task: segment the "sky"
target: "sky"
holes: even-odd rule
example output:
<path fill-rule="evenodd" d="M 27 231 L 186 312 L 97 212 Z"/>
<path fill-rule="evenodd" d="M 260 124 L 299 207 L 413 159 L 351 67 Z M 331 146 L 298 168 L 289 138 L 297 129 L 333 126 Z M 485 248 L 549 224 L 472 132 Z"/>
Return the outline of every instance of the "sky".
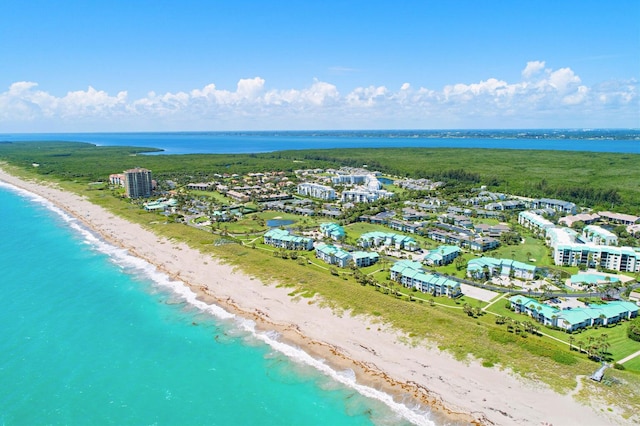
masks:
<path fill-rule="evenodd" d="M 0 4 L 0 133 L 22 132 L 197 131 L 256 130 L 377 129 L 640 128 L 640 0 L 482 0 L 308 1 L 82 0 L 3 0 Z"/>

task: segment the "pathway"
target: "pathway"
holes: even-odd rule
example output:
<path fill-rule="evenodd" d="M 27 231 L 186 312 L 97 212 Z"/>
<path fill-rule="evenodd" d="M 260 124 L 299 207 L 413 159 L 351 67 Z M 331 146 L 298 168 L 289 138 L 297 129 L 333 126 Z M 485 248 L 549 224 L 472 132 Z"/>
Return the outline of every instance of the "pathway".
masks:
<path fill-rule="evenodd" d="M 622 364 L 638 356 L 640 356 L 640 351 L 638 351 L 616 362 L 619 364 Z"/>
<path fill-rule="evenodd" d="M 481 309 L 484 311 L 492 305 L 500 300 L 505 296 L 508 294 L 506 293 L 501 293 L 500 296 L 495 299 L 488 304 L 484 307 Z"/>

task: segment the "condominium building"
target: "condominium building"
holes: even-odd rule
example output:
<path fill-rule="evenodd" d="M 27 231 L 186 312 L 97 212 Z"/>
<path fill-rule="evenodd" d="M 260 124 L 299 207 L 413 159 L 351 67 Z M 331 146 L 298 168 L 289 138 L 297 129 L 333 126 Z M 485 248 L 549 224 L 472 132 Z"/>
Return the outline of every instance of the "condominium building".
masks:
<path fill-rule="evenodd" d="M 438 266 L 443 266 L 452 263 L 461 253 L 461 249 L 456 246 L 444 245 L 429 251 L 423 260 L 427 265 Z"/>
<path fill-rule="evenodd" d="M 358 244 L 364 248 L 385 246 L 394 248 L 398 250 L 402 250 L 415 251 L 419 249 L 419 246 L 415 239 L 411 237 L 389 232 L 372 231 L 361 235 L 361 236 L 358 240 Z"/>
<path fill-rule="evenodd" d="M 632 225 L 640 222 L 640 217 L 626 214 L 614 213 L 606 211 L 603 211 L 598 213 L 601 219 L 606 220 L 610 222 L 625 225 Z"/>
<path fill-rule="evenodd" d="M 468 262 L 467 269 L 467 276 L 480 279 L 486 279 L 493 276 L 498 276 L 518 278 L 530 280 L 534 279 L 537 270 L 536 266 L 509 259 L 497 259 L 489 257 L 482 257 L 477 259 L 473 259 Z"/>
<path fill-rule="evenodd" d="M 152 175 L 150 170 L 142 168 L 134 168 L 123 172 L 124 176 L 124 183 L 126 196 L 130 198 L 147 198 L 151 196 L 152 190 Z"/>
<path fill-rule="evenodd" d="M 329 222 L 330 223 L 324 223 L 320 224 L 320 231 L 325 237 L 330 238 L 336 241 L 341 240 L 345 238 L 345 233 L 344 228 L 337 224 Z"/>
<path fill-rule="evenodd" d="M 462 294 L 459 283 L 446 277 L 433 273 L 429 273 L 424 270 L 421 263 L 408 260 L 402 260 L 395 263 L 390 270 L 391 274 L 391 280 L 398 282 L 408 288 L 414 288 L 424 293 L 430 293 L 436 296 L 443 296 L 456 297 Z"/>
<path fill-rule="evenodd" d="M 292 234 L 287 230 L 277 228 L 273 228 L 264 234 L 264 243 L 272 246 L 289 250 L 313 250 L 313 240 L 309 238 L 297 236 Z"/>
<path fill-rule="evenodd" d="M 539 302 L 533 299 L 519 295 L 509 297 L 509 301 L 512 307 L 516 312 L 528 315 L 545 325 L 556 326 L 570 332 L 591 326 L 602 325 L 608 325 L 616 323 L 624 319 L 629 319 L 637 317 L 640 308 L 633 303 L 624 301 L 617 301 L 581 308 L 566 309 L 562 310 Z"/>
<path fill-rule="evenodd" d="M 582 265 L 589 268 L 599 267 L 605 269 L 618 271 L 635 272 L 640 272 L 640 248 L 622 247 L 599 245 L 591 243 L 585 244 L 574 243 L 570 244 L 562 244 L 552 247 L 554 251 L 553 255 L 555 264 L 565 266 L 578 266 Z"/>
<path fill-rule="evenodd" d="M 550 208 L 556 211 L 561 212 L 567 214 L 575 214 L 577 211 L 577 206 L 573 203 L 562 200 L 543 198 L 530 201 L 531 208 L 535 209 L 546 208 Z"/>
<path fill-rule="evenodd" d="M 613 233 L 599 226 L 593 225 L 586 225 L 583 230 L 582 237 L 588 241 L 592 242 L 598 245 L 610 245 L 614 246 L 618 244 L 618 237 Z"/>
<path fill-rule="evenodd" d="M 543 235 L 546 234 L 546 230 L 555 226 L 553 223 L 541 216 L 530 211 L 524 211 L 519 213 L 518 218 L 518 223 L 523 226 L 533 231 L 542 233 Z"/>
<path fill-rule="evenodd" d="M 330 244 L 320 243 L 315 248 L 316 257 L 327 263 L 341 267 L 347 267 L 351 261 L 358 267 L 364 267 L 369 266 L 377 262 L 379 259 L 378 253 L 360 251 L 350 252 Z"/>
<path fill-rule="evenodd" d="M 298 194 L 312 197 L 317 198 L 324 200 L 334 200 L 336 197 L 336 193 L 334 189 L 328 186 L 312 183 L 305 182 L 298 184 L 297 189 Z"/>

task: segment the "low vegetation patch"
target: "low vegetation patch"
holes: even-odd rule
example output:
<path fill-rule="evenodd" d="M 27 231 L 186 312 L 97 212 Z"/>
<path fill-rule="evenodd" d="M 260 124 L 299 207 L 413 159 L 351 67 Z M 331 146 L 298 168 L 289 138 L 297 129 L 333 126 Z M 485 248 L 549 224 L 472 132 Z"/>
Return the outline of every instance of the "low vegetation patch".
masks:
<path fill-rule="evenodd" d="M 627 332 L 627 336 L 632 340 L 640 342 L 640 317 L 638 317 L 631 321 L 628 327 Z"/>

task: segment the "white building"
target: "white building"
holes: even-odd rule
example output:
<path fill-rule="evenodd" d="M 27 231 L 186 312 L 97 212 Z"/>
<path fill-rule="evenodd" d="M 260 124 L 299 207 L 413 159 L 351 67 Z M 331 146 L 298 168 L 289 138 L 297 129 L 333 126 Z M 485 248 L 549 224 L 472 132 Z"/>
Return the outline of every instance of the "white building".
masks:
<path fill-rule="evenodd" d="M 150 170 L 142 168 L 135 168 L 123 172 L 124 176 L 124 184 L 127 197 L 132 198 L 147 198 L 151 196 L 152 190 L 152 175 Z"/>
<path fill-rule="evenodd" d="M 613 233 L 599 226 L 593 225 L 588 225 L 584 227 L 582 235 L 585 240 L 592 242 L 597 245 L 610 245 L 614 246 L 618 244 L 618 237 Z"/>
<path fill-rule="evenodd" d="M 524 211 L 518 214 L 518 223 L 524 227 L 534 231 L 540 232 L 544 235 L 546 234 L 546 230 L 554 227 L 555 225 L 551 222 L 543 217 L 530 211 Z"/>
<path fill-rule="evenodd" d="M 336 193 L 334 189 L 328 186 L 323 185 L 314 183 L 308 183 L 307 182 L 298 184 L 297 189 L 298 194 L 311 197 L 318 198 L 324 200 L 332 200 L 336 199 Z"/>

